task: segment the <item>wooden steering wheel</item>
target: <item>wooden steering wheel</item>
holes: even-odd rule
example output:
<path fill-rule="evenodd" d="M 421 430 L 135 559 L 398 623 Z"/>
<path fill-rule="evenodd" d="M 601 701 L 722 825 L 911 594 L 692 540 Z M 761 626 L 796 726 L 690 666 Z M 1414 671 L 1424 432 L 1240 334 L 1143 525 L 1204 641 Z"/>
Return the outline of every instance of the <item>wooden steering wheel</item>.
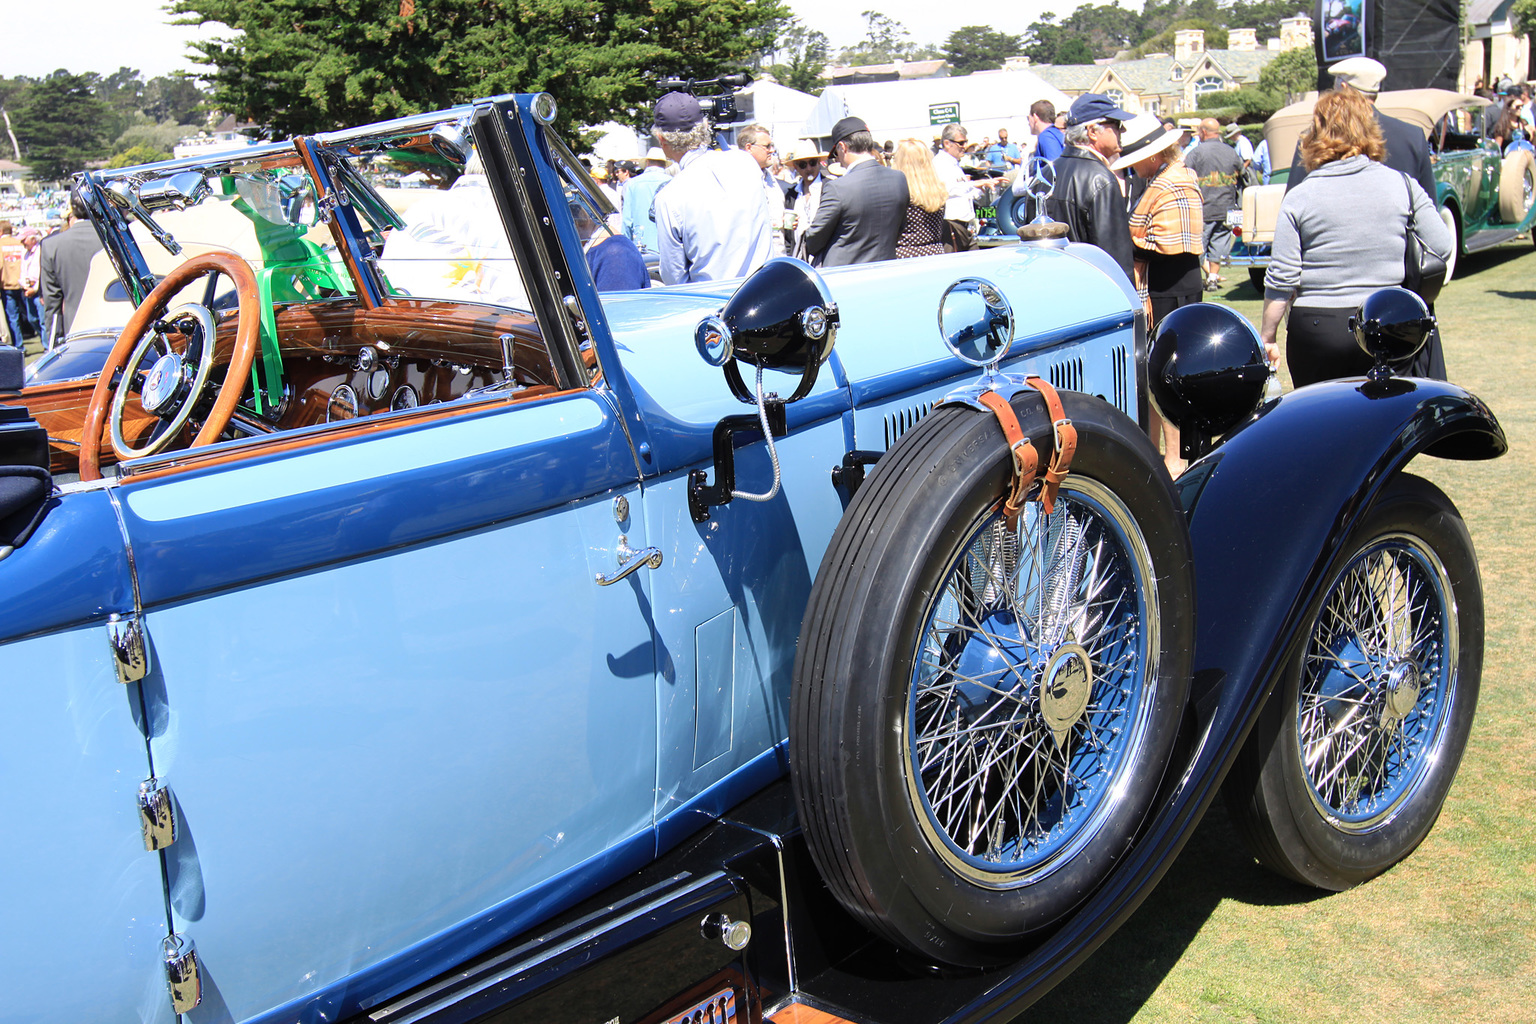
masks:
<path fill-rule="evenodd" d="M 170 299 L 201 276 L 222 273 L 230 278 L 237 292 L 238 310 L 235 345 L 223 387 L 190 447 L 212 444 L 229 423 L 259 349 L 259 294 L 254 272 L 244 260 L 233 254 L 215 251 L 192 257 L 175 268 L 135 310 L 111 351 L 95 385 L 87 411 L 80 453 L 80 479 L 99 480 L 102 433 L 110 416 L 112 448 L 120 460 L 163 451 L 176 439 L 206 388 L 214 354 L 215 324 L 212 312 L 200 304 L 183 304 L 167 312 Z M 136 448 L 124 440 L 122 428 L 123 407 L 130 392 L 139 394 L 142 407 L 159 419 L 146 445 Z M 184 338 L 179 351 L 172 347 L 170 337 Z M 142 365 L 152 353 L 156 357 L 147 371 Z M 112 383 L 120 368 L 123 372 L 115 390 Z"/>

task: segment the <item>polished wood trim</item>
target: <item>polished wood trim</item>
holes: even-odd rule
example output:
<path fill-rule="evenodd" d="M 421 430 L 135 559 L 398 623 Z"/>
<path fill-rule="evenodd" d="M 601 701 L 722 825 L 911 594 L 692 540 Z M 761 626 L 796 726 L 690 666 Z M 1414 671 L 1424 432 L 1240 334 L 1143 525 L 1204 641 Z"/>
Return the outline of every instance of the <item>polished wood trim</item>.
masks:
<path fill-rule="evenodd" d="M 784 1007 L 764 1019 L 769 1024 L 854 1024 L 846 1019 L 804 1004 L 796 1003 Z"/>

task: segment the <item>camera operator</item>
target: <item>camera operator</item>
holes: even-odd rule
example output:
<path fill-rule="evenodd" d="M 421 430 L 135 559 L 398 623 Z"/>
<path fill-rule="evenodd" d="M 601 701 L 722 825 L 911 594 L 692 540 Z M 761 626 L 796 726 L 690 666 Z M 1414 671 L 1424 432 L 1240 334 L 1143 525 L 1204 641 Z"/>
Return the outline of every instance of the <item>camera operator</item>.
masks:
<path fill-rule="evenodd" d="M 661 278 L 667 284 L 743 277 L 767 261 L 771 253 L 770 227 L 762 169 L 754 158 L 743 150 L 709 150 L 714 132 L 694 95 L 672 91 L 657 101 L 652 130 L 667 159 L 679 162 L 681 169 L 670 185 L 656 194 L 655 207 Z"/>

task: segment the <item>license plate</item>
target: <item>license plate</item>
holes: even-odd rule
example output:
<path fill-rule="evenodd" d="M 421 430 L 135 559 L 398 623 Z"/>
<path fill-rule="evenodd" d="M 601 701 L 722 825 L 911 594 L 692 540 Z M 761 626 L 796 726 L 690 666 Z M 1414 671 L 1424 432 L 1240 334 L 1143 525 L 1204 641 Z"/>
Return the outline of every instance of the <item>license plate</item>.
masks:
<path fill-rule="evenodd" d="M 692 1007 L 683 1013 L 669 1018 L 666 1024 L 735 1024 L 737 1018 L 735 992 L 729 988 L 720 991 Z"/>
<path fill-rule="evenodd" d="M 1225 222 L 1228 226 L 1235 227 L 1241 227 L 1243 224 L 1243 212 L 1240 210 L 1231 210 L 1226 213 L 1226 218 Z"/>

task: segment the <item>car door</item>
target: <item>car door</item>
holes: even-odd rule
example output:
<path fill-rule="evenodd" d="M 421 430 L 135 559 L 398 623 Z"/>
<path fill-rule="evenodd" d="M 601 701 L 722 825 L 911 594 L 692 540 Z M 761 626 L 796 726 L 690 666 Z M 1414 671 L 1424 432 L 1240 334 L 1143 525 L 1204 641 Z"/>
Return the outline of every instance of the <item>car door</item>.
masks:
<path fill-rule="evenodd" d="M 132 621 L 133 592 L 122 533 L 107 488 L 78 489 L 59 495 L 37 531 L 0 563 L 0 686 L 5 702 L 0 750 L 0 783 L 10 795 L 12 830 L 6 844 L 0 971 L 0 1021 L 87 1020 L 143 1024 L 173 1019 L 160 954 L 167 927 L 159 856 L 145 849 L 137 806 L 139 784 L 150 775 L 139 682 L 121 682 L 114 667 L 109 616 Z"/>
<path fill-rule="evenodd" d="M 533 923 L 574 890 L 608 882 L 651 856 L 655 741 L 654 666 L 645 573 L 602 587 L 594 577 L 617 567 L 621 535 L 645 533 L 634 457 L 607 398 L 582 389 L 538 400 L 474 402 L 394 428 L 355 429 L 262 454 L 125 480 L 117 488 L 135 557 L 153 668 L 145 689 L 151 716 L 166 724 L 149 739 L 156 772 L 173 793 L 179 837 L 166 852 L 169 908 L 176 933 L 196 944 L 204 999 L 190 1020 L 250 1020 L 278 1008 L 333 1018 L 414 984 Z"/>

